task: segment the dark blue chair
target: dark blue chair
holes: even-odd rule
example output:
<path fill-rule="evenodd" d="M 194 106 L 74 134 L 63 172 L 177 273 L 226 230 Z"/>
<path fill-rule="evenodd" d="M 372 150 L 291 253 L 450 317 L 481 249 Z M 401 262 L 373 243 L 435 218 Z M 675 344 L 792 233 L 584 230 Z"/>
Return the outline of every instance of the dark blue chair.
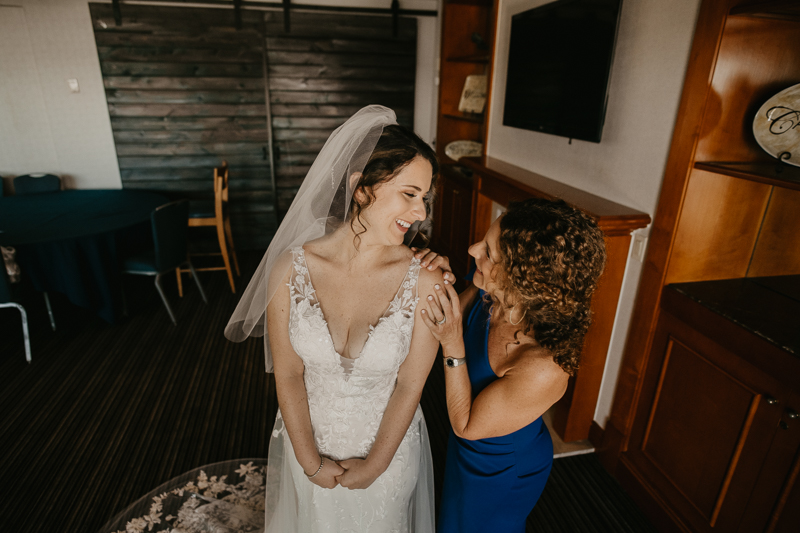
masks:
<path fill-rule="evenodd" d="M 42 193 L 51 192 L 55 192 L 61 190 L 61 181 L 59 177 L 51 174 L 27 174 L 14 178 L 14 188 L 17 195 Z"/>
<path fill-rule="evenodd" d="M 31 363 L 31 354 L 27 314 L 25 308 L 21 305 L 11 300 L 11 292 L 4 265 L 0 259 L 0 308 L 8 308 L 13 307 L 18 309 L 21 314 L 23 335 L 26 358 L 27 362 Z"/>
<path fill-rule="evenodd" d="M 154 244 L 154 249 L 145 253 L 131 257 L 125 260 L 123 266 L 123 272 L 131 274 L 155 276 L 155 285 L 173 323 L 176 324 L 176 319 L 162 288 L 161 279 L 164 274 L 172 273 L 179 267 L 187 265 L 205 303 L 207 299 L 201 284 L 187 253 L 187 243 L 189 204 L 187 200 L 181 200 L 163 205 L 155 209 L 151 214 L 151 222 Z"/>

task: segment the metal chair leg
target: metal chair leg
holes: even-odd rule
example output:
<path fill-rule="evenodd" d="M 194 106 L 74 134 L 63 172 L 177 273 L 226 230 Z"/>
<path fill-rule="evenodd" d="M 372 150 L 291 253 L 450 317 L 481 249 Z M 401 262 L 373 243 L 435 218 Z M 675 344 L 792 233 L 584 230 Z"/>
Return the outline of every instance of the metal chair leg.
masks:
<path fill-rule="evenodd" d="M 56 331 L 56 326 L 48 293 L 44 291 L 44 298 L 50 321 L 51 326 L 53 331 Z"/>
<path fill-rule="evenodd" d="M 196 284 L 204 302 L 207 304 L 207 299 L 202 286 L 190 259 L 187 259 L 187 263 L 188 263 L 191 274 Z"/>
<path fill-rule="evenodd" d="M 178 325 L 177 324 L 175 317 L 167 299 L 164 293 L 163 289 L 161 285 L 161 278 L 162 274 L 157 274 L 155 278 L 155 285 L 172 321 L 174 325 Z"/>
<path fill-rule="evenodd" d="M 21 314 L 23 334 L 26 358 L 28 363 L 32 362 L 30 343 L 29 331 L 28 327 L 27 314 L 23 306 L 14 302 L 9 302 L 0 304 L 0 307 L 13 307 L 18 309 Z"/>

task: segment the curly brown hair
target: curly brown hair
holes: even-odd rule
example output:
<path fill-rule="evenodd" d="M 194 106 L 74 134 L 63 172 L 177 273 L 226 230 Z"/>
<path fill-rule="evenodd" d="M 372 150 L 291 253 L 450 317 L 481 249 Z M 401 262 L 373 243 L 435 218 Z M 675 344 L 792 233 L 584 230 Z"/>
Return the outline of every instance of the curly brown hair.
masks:
<path fill-rule="evenodd" d="M 426 210 L 430 213 L 437 181 L 439 170 L 438 160 L 433 149 L 411 130 L 399 125 L 390 125 L 385 127 L 354 189 L 364 191 L 364 199 L 360 200 L 354 194 L 349 208 L 348 219 L 356 237 L 357 245 L 360 240 L 360 235 L 368 230 L 361 219 L 361 215 L 375 200 L 375 189 L 394 178 L 397 174 L 417 157 L 422 157 L 430 163 L 432 168 L 432 178 L 430 192 L 425 196 Z M 360 228 L 356 229 L 356 223 Z"/>
<path fill-rule="evenodd" d="M 590 304 L 600 276 L 604 268 L 606 256 L 603 233 L 591 217 L 563 201 L 536 198 L 510 204 L 500 223 L 499 249 L 500 259 L 495 280 L 503 295 L 503 303 L 495 300 L 501 313 L 510 312 L 514 304 L 522 309 L 515 312 L 524 312 L 521 327 L 525 334 L 532 333 L 537 342 L 551 352 L 554 360 L 564 371 L 571 375 L 577 370 L 584 336 L 591 322 Z"/>

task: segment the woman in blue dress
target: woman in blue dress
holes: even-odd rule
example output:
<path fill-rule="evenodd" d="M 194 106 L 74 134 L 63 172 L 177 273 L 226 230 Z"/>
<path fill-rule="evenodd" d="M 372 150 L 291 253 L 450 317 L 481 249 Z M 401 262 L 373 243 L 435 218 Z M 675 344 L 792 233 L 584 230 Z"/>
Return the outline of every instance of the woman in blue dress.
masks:
<path fill-rule="evenodd" d="M 552 439 L 540 416 L 565 393 L 569 377 L 577 369 L 583 338 L 590 322 L 590 301 L 605 262 L 604 237 L 593 219 L 562 201 L 533 199 L 511 205 L 506 214 L 494 222 L 483 240 L 469 247 L 476 264 L 471 286 L 459 296 L 447 281 L 428 297 L 424 320 L 443 347 L 447 404 L 452 430 L 449 441 L 438 533 L 524 532 L 526 520 L 544 489 L 553 461 Z"/>

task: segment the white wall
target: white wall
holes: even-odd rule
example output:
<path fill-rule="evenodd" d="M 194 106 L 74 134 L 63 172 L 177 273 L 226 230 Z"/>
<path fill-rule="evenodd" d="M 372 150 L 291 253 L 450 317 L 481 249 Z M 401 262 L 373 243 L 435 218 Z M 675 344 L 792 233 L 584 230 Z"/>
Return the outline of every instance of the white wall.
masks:
<path fill-rule="evenodd" d="M 0 38 L 0 122 L 0 176 L 10 177 L 32 172 L 50 172 L 61 175 L 69 188 L 120 188 L 121 182 L 103 84 L 87 0 L 0 0 L 0 15 L 5 33 Z M 415 128 L 422 138 L 430 142 L 435 136 L 436 91 L 435 86 L 439 23 L 436 17 L 418 17 L 418 51 L 415 105 Z M 376 8 L 375 0 L 293 0 L 292 5 L 310 4 Z M 439 0 L 405 0 L 400 3 L 403 9 L 439 11 Z M 70 93 L 67 82 L 71 78 L 78 79 L 80 93 Z M 379 7 L 390 7 L 390 1 L 382 2 Z"/>
<path fill-rule="evenodd" d="M 487 154 L 619 203 L 647 212 L 653 217 L 656 208 L 696 21 L 700 0 L 623 0 L 616 50 L 610 79 L 608 104 L 602 140 L 599 144 L 565 138 L 503 126 L 502 122 L 511 16 L 549 2 L 549 0 L 500 0 Z M 636 257 L 629 257 L 595 417 L 598 424 L 604 428 L 610 410 L 642 265 Z M 647 234 L 649 228 L 639 231 Z"/>
<path fill-rule="evenodd" d="M 47 171 L 62 175 L 70 188 L 119 188 L 121 184 L 111 129 L 87 1 L 83 0 L 0 0 L 6 4 L 17 4 L 22 8 L 34 58 L 29 64 L 28 77 L 38 77 L 39 87 L 31 87 L 31 91 L 41 91 L 42 99 L 19 98 L 16 94 L 10 105 L 24 115 L 46 115 L 49 132 L 42 132 L 41 138 L 30 139 L 25 125 L 4 123 L 5 135 L 19 135 L 22 143 L 19 153 L 23 154 L 11 162 L 0 161 L 0 175 L 16 175 L 31 172 Z M 71 93 L 67 84 L 69 78 L 77 79 L 80 86 L 80 93 Z M 11 54 L 19 54 L 19 50 L 12 49 Z"/>

